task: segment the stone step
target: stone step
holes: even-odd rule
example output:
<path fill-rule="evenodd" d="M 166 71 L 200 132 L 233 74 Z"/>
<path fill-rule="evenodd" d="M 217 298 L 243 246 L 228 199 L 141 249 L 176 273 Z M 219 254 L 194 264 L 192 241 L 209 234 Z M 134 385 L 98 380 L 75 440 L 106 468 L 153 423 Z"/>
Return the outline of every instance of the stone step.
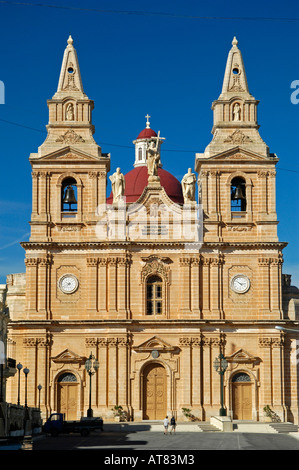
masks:
<path fill-rule="evenodd" d="M 204 423 L 196 425 L 198 426 L 200 432 L 220 432 L 220 429 L 215 426 L 211 424 L 205 423 Z"/>
<path fill-rule="evenodd" d="M 279 433 L 283 433 L 298 432 L 299 428 L 299 426 L 286 422 L 288 423 L 269 423 L 269 426 L 274 432 Z"/>

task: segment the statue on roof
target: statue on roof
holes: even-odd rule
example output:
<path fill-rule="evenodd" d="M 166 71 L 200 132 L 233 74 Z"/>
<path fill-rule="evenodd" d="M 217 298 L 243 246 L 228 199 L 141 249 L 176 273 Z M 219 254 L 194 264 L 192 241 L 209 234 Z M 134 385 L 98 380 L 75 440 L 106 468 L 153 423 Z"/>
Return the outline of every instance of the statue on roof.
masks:
<path fill-rule="evenodd" d="M 115 173 L 109 177 L 110 180 L 112 185 L 113 201 L 113 203 L 117 203 L 123 200 L 125 189 L 125 180 L 124 175 L 120 172 L 120 168 L 117 168 Z"/>
<path fill-rule="evenodd" d="M 183 195 L 185 204 L 195 202 L 195 191 L 196 179 L 196 175 L 193 173 L 191 168 L 189 168 L 187 173 L 184 176 L 181 182 Z"/>
<path fill-rule="evenodd" d="M 160 163 L 160 159 L 159 144 L 160 140 L 159 135 L 159 133 L 157 137 L 152 137 L 149 141 L 146 152 L 147 158 L 147 166 L 148 170 L 149 180 L 154 181 L 158 181 L 159 179 L 158 174 L 158 170 Z"/>

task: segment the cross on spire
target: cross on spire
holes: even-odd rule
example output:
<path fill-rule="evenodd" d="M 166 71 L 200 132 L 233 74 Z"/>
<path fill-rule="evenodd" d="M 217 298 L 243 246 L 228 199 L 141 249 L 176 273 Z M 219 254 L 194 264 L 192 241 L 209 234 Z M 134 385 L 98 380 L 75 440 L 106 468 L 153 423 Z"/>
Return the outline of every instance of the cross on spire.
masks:
<path fill-rule="evenodd" d="M 148 113 L 146 116 L 145 116 L 147 120 L 146 124 L 146 128 L 150 128 L 150 124 L 149 119 L 151 116 L 150 117 Z"/>

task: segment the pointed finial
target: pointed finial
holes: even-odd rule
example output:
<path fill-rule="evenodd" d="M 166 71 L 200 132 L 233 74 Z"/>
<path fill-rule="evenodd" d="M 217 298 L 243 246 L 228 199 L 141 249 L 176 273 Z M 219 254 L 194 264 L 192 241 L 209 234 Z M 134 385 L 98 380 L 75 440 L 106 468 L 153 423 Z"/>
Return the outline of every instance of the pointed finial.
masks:
<path fill-rule="evenodd" d="M 233 46 L 237 46 L 238 42 L 238 41 L 234 35 L 234 37 L 232 43 Z"/>
<path fill-rule="evenodd" d="M 146 128 L 150 128 L 150 125 L 149 118 L 152 117 L 147 114 L 146 116 L 145 116 L 147 120 L 146 124 Z"/>
<path fill-rule="evenodd" d="M 70 34 L 69 37 L 67 41 L 67 42 L 69 45 L 73 45 L 73 40 Z"/>

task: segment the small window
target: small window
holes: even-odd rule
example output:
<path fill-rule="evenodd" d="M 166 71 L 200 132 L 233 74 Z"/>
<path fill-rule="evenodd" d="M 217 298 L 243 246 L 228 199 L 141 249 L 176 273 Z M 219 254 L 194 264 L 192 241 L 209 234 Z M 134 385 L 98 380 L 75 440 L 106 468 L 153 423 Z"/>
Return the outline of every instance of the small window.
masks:
<path fill-rule="evenodd" d="M 139 148 L 138 153 L 138 157 L 139 161 L 142 160 L 142 150 L 143 149 Z"/>
<path fill-rule="evenodd" d="M 162 300 L 163 302 L 162 287 L 162 281 L 160 277 L 156 276 L 152 276 L 148 279 L 146 289 L 147 287 L 146 311 L 147 315 L 159 315 L 163 313 Z"/>
<path fill-rule="evenodd" d="M 77 184 L 75 179 L 73 178 L 65 178 L 67 179 L 63 180 L 61 192 L 61 208 L 62 212 L 77 212 Z"/>
<path fill-rule="evenodd" d="M 236 177 L 232 180 L 231 185 L 231 211 L 234 212 L 242 211 L 246 211 L 246 184 L 244 179 L 240 177 Z"/>

